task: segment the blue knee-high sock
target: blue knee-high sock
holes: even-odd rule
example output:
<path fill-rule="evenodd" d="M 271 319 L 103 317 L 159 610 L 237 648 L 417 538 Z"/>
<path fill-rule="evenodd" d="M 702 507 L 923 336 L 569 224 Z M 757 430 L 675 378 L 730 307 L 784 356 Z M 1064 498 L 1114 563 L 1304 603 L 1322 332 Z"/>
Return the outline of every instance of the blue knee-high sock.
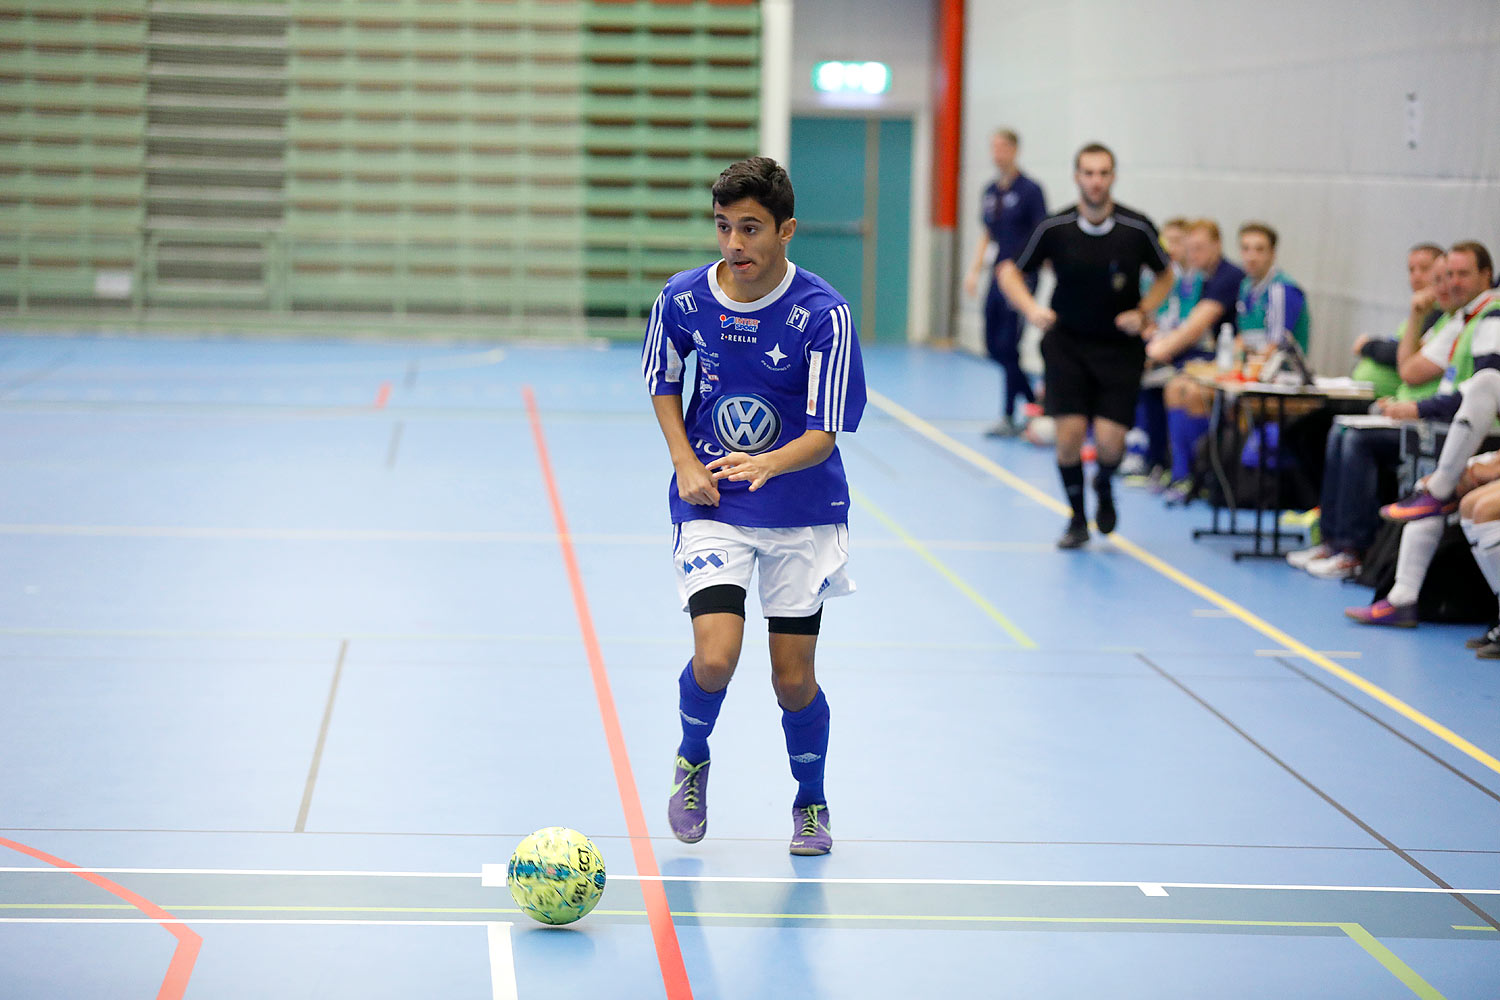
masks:
<path fill-rule="evenodd" d="M 694 678 L 692 661 L 690 659 L 679 678 L 679 711 L 683 733 L 678 753 L 691 764 L 699 764 L 709 759 L 708 737 L 712 732 L 728 688 L 713 693 L 705 692 Z"/>
<path fill-rule="evenodd" d="M 1172 453 L 1172 477 L 1174 481 L 1187 478 L 1191 470 L 1194 449 L 1198 440 L 1209 430 L 1210 418 L 1194 416 L 1183 410 L 1171 409 L 1167 415 L 1167 420 Z"/>
<path fill-rule="evenodd" d="M 1169 450 L 1168 418 L 1162 389 L 1142 389 L 1141 398 L 1144 409 L 1145 421 L 1142 425 L 1148 436 L 1147 461 L 1148 467 L 1153 468 L 1166 465 Z"/>
<path fill-rule="evenodd" d="M 824 782 L 825 759 L 828 745 L 830 713 L 825 695 L 820 688 L 811 703 L 800 711 L 794 712 L 783 710 L 782 721 L 792 776 L 800 783 L 794 806 L 799 808 L 810 804 L 825 803 Z"/>

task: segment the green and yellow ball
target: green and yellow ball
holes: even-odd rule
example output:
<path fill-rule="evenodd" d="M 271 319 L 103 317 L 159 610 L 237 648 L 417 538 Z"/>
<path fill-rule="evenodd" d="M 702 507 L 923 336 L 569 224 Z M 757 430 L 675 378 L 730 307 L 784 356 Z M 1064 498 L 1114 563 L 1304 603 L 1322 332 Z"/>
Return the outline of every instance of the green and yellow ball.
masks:
<path fill-rule="evenodd" d="M 606 871 L 602 857 L 590 840 L 578 831 L 562 827 L 551 827 L 539 830 L 523 839 L 514 852 L 507 867 L 507 885 L 512 897 L 523 912 L 540 922 L 553 925 L 572 923 L 589 913 L 599 901 L 606 883 Z"/>

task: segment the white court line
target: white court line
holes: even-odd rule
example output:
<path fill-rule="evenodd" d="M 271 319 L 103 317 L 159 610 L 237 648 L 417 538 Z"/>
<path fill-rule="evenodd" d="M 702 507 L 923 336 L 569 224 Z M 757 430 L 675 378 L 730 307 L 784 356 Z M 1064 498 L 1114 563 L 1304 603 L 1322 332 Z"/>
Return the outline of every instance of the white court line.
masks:
<path fill-rule="evenodd" d="M 158 919 L 150 917 L 90 918 L 50 917 L 0 917 L 0 924 L 137 924 L 198 926 L 203 925 L 287 925 L 312 926 L 431 927 L 490 927 L 495 925 L 487 921 L 441 920 L 401 920 L 342 918 L 186 918 Z"/>
<path fill-rule="evenodd" d="M 554 532 L 524 532 L 489 530 L 353 529 L 160 525 L 105 525 L 34 523 L 0 523 L 0 535 L 78 537 L 223 540 L 498 543 L 555 543 L 559 536 Z M 1056 547 L 1051 543 L 1007 542 L 942 539 L 919 541 L 933 549 L 982 552 L 1051 551 Z M 569 539 L 580 544 L 665 546 L 665 534 L 597 533 L 571 533 Z M 878 549 L 904 549 L 908 544 L 901 539 L 875 538 L 861 541 L 862 547 Z"/>
<path fill-rule="evenodd" d="M 510 933 L 512 925 L 508 922 L 496 922 L 487 924 L 489 960 L 492 985 L 492 1000 L 518 1000 L 518 991 Z"/>
<path fill-rule="evenodd" d="M 408 368 L 415 364 L 419 374 L 486 367 L 504 362 L 506 349 L 497 347 L 477 352 L 412 358 L 406 357 L 352 361 L 279 362 L 237 365 L 122 365 L 72 366 L 59 371 L 57 381 L 68 382 L 103 379 L 121 380 L 140 379 L 148 380 L 197 378 L 235 380 L 258 376 L 292 376 L 323 377 L 342 374 L 382 373 L 403 378 Z"/>
<path fill-rule="evenodd" d="M 1462 895 L 1500 895 L 1500 888 L 1446 888 L 1431 886 L 1379 886 L 1187 882 L 1156 880 L 1068 880 L 885 878 L 764 876 L 641 875 L 633 873 L 610 873 L 608 880 L 677 882 L 704 884 L 847 885 L 892 886 L 1114 888 L 1134 888 L 1155 896 L 1151 889 L 1180 889 L 1264 891 L 1345 892 Z M 481 872 L 433 872 L 289 869 L 203 869 L 88 867 L 67 868 L 16 866 L 0 867 L 0 873 L 47 874 L 124 874 L 163 875 L 314 877 L 424 878 L 479 879 L 484 887 L 504 886 L 505 864 L 484 864 Z"/>
<path fill-rule="evenodd" d="M 190 875 L 209 876 L 339 877 L 396 878 L 479 878 L 481 873 L 461 872 L 367 871 L 361 870 L 258 869 L 158 868 L 98 867 L 71 867 L 63 868 L 35 866 L 0 866 L 0 874 L 58 872 L 76 874 Z"/>
<path fill-rule="evenodd" d="M 449 633 L 313 632 L 266 632 L 157 629 L 83 629 L 0 625 L 0 637 L 161 639 L 166 640 L 278 641 L 314 640 L 323 641 L 359 640 L 370 641 L 549 643 L 578 643 L 577 633 L 538 634 L 534 633 Z M 887 640 L 829 639 L 819 642 L 824 646 L 864 649 L 902 649 L 964 651 L 1000 651 L 1012 653 L 1085 654 L 1114 653 L 1129 655 L 1146 650 L 1130 647 L 1100 647 L 1096 649 L 1049 648 L 1045 650 L 1025 649 L 1006 643 Z M 600 640 L 606 644 L 681 646 L 681 637 L 601 635 Z"/>
<path fill-rule="evenodd" d="M 0 535 L 238 540 L 456 542 L 539 543 L 554 544 L 558 538 L 556 532 L 524 532 L 481 530 L 464 531 L 452 530 L 248 528 L 211 526 L 26 524 L 0 523 Z M 634 545 L 665 545 L 663 534 L 603 534 L 572 534 L 572 540 L 582 543 Z"/>
<path fill-rule="evenodd" d="M 1500 895 L 1500 889 L 1468 889 L 1429 887 L 1224 883 L 1153 881 L 1023 880 L 979 879 L 746 877 L 722 876 L 661 876 L 649 877 L 632 874 L 611 874 L 609 879 L 675 881 L 701 883 L 860 885 L 923 886 L 1040 887 L 1077 888 L 1135 888 L 1150 896 L 1165 896 L 1168 889 L 1393 893 L 1456 895 Z"/>

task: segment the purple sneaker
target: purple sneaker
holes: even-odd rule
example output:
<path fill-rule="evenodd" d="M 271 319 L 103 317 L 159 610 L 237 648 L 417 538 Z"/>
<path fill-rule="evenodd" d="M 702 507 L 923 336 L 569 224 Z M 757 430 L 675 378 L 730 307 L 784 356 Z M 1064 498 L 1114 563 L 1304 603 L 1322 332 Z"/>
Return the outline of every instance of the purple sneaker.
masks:
<path fill-rule="evenodd" d="M 828 806 L 822 802 L 801 807 L 793 806 L 793 817 L 794 829 L 790 844 L 790 854 L 808 856 L 824 855 L 830 852 L 833 845 Z"/>
<path fill-rule="evenodd" d="M 1436 516 L 1449 515 L 1459 507 L 1456 499 L 1442 500 L 1425 491 L 1419 491 L 1395 502 L 1381 507 L 1379 513 L 1384 520 L 1395 522 L 1408 522 Z"/>
<path fill-rule="evenodd" d="M 706 791 L 710 761 L 705 760 L 701 764 L 693 765 L 680 755 L 675 758 L 674 782 L 668 804 L 668 814 L 669 824 L 675 836 L 684 843 L 696 843 L 702 840 L 706 832 Z"/>
<path fill-rule="evenodd" d="M 1351 607 L 1345 609 L 1345 616 L 1361 624 L 1411 628 L 1416 627 L 1418 623 L 1417 609 L 1415 604 L 1399 606 L 1393 605 L 1384 598 L 1367 607 Z"/>

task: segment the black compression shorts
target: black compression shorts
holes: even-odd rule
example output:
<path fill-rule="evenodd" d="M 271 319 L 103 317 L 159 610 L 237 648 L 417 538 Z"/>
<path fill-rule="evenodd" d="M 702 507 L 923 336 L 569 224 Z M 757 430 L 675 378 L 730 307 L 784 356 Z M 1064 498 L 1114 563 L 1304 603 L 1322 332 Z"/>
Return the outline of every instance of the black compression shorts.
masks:
<path fill-rule="evenodd" d="M 1045 412 L 1051 416 L 1079 415 L 1104 418 L 1128 427 L 1133 426 L 1145 355 L 1144 343 L 1137 337 L 1121 335 L 1093 338 L 1080 336 L 1055 328 L 1046 333 L 1041 342 L 1041 351 L 1045 365 Z"/>

